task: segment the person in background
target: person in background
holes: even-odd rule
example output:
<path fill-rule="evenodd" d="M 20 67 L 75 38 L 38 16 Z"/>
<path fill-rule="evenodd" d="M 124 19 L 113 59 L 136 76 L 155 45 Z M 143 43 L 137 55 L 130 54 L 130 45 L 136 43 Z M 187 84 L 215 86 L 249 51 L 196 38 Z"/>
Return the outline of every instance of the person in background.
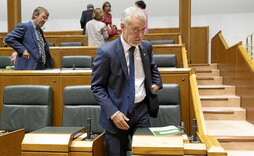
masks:
<path fill-rule="evenodd" d="M 49 16 L 49 12 L 43 7 L 37 7 L 34 11 L 32 16 L 32 20 L 28 22 L 18 24 L 16 28 L 11 32 L 5 36 L 4 40 L 7 44 L 9 46 L 13 48 L 17 53 L 16 61 L 14 66 L 14 70 L 43 70 L 47 68 L 52 68 L 52 60 L 49 49 L 48 45 L 44 37 L 43 31 L 41 28 L 46 22 L 47 21 Z"/>
<path fill-rule="evenodd" d="M 81 27 L 83 30 L 82 34 L 85 35 L 86 27 L 87 22 L 88 22 L 93 19 L 92 16 L 93 11 L 94 9 L 94 5 L 92 4 L 88 4 L 87 6 L 87 10 L 82 11 L 81 20 L 80 18 L 80 23 Z"/>
<path fill-rule="evenodd" d="M 108 42 L 97 49 L 96 58 L 93 63 L 91 90 L 97 101 L 101 105 L 100 123 L 105 130 L 105 138 L 108 154 L 110 156 L 126 156 L 130 142 L 129 142 L 137 128 L 142 127 L 150 127 L 149 117 L 156 117 L 159 109 L 158 98 L 156 93 L 162 86 L 162 81 L 155 62 L 152 55 L 152 47 L 151 43 L 147 41 L 143 41 L 144 35 L 144 31 L 146 27 L 146 18 L 142 10 L 136 7 L 130 7 L 124 11 L 121 17 L 121 25 L 122 33 L 118 39 Z"/>
<path fill-rule="evenodd" d="M 13 64 L 14 65 L 16 61 L 17 53 L 18 52 L 14 51 L 13 52 L 11 56 L 11 61 Z M 3 41 L 4 47 L 8 47 L 8 46 L 4 40 Z"/>
<path fill-rule="evenodd" d="M 113 25 L 113 30 L 116 30 L 117 32 L 118 29 L 116 25 Z"/>
<path fill-rule="evenodd" d="M 114 25 L 112 27 L 112 29 L 111 29 L 107 27 L 107 30 L 109 37 L 113 36 L 118 34 L 117 27 L 118 26 Z"/>
<path fill-rule="evenodd" d="M 102 7 L 102 8 L 104 12 L 104 17 L 103 21 L 106 25 L 107 27 L 107 31 L 109 35 L 109 37 L 113 36 L 118 34 L 118 33 L 114 28 L 112 24 L 112 16 L 110 12 L 111 12 L 111 4 L 109 2 L 105 2 Z"/>
<path fill-rule="evenodd" d="M 108 2 L 104 2 L 103 6 L 102 7 L 102 8 L 104 12 L 104 17 L 103 21 L 106 25 L 108 27 L 111 29 L 113 28 L 112 23 L 112 16 L 110 12 L 111 12 L 111 4 Z"/>
<path fill-rule="evenodd" d="M 146 5 L 144 1 L 142 0 L 138 0 L 140 1 L 136 1 L 135 5 L 141 9 L 142 9 L 146 17 L 146 28 L 144 33 L 147 34 L 148 34 L 149 30 L 148 29 L 148 15 L 145 9 L 146 9 Z"/>
<path fill-rule="evenodd" d="M 108 39 L 109 35 L 108 36 L 107 29 L 105 23 L 102 22 L 103 18 L 103 10 L 101 8 L 97 8 L 93 11 L 92 18 L 93 16 L 93 20 L 89 21 L 86 26 L 86 34 L 88 38 L 88 46 L 100 46 L 105 43 L 105 39 Z"/>

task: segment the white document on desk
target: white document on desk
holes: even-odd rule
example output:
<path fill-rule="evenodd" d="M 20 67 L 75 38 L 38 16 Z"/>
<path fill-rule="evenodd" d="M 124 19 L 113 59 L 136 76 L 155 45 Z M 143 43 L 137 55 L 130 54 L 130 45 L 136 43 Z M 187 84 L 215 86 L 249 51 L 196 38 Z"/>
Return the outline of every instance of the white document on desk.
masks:
<path fill-rule="evenodd" d="M 159 127 L 151 127 L 149 128 L 151 132 L 155 135 L 179 135 L 183 134 L 183 131 L 176 127 L 177 126 L 169 125 L 171 126 Z"/>

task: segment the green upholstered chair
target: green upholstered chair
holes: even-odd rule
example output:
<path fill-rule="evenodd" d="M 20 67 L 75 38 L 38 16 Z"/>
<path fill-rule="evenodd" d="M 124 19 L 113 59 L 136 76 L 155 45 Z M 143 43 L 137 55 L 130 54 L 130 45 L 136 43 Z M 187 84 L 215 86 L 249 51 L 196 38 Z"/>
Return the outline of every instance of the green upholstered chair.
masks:
<path fill-rule="evenodd" d="M 92 86 L 88 85 L 82 85 L 80 86 L 68 86 L 64 88 L 64 103 L 63 122 L 62 126 L 86 127 L 86 122 L 87 118 L 91 118 L 91 129 L 92 133 L 100 133 L 104 131 L 104 130 L 99 124 L 99 116 L 101 108 L 100 107 L 93 95 L 90 88 Z"/>
<path fill-rule="evenodd" d="M 11 56 L 0 56 L 0 69 L 5 69 L 6 66 L 12 66 Z"/>
<path fill-rule="evenodd" d="M 158 92 L 159 106 L 159 110 L 157 118 L 150 118 L 151 125 L 152 127 L 156 127 L 172 125 L 178 126 L 180 124 L 181 120 L 181 115 L 180 96 L 180 92 L 179 85 L 177 84 L 163 84 L 163 89 L 159 90 Z"/>
<path fill-rule="evenodd" d="M 51 86 L 41 85 L 16 85 L 14 86 L 8 86 L 4 87 L 3 94 L 3 105 L 0 120 L 0 128 L 8 131 L 18 130 L 16 129 L 24 128 L 26 132 L 30 132 L 44 127 L 52 125 L 52 90 Z"/>
<path fill-rule="evenodd" d="M 165 67 L 172 68 L 176 68 L 177 64 L 176 66 L 177 62 L 176 55 L 174 54 L 157 54 L 153 55 L 153 57 L 158 67 Z"/>
<path fill-rule="evenodd" d="M 62 69 L 76 69 L 74 70 L 83 69 L 92 69 L 92 64 L 93 60 L 92 56 L 85 56 L 79 55 L 81 56 L 63 56 L 62 59 Z"/>

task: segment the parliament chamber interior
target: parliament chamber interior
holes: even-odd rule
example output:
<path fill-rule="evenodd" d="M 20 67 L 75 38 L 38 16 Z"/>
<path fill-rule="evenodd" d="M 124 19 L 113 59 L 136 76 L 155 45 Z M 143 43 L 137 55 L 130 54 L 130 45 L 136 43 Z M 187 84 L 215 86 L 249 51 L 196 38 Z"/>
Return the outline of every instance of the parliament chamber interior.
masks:
<path fill-rule="evenodd" d="M 129 148 L 128 155 L 164 155 L 235 156 L 254 155 L 254 115 L 253 111 L 254 91 L 254 64 L 251 56 L 248 52 L 253 46 L 245 48 L 242 42 L 229 46 L 223 35 L 222 31 L 217 32 L 209 41 L 209 26 L 191 26 L 191 0 L 179 0 L 179 27 L 149 28 L 149 33 L 144 35 L 144 39 L 152 44 L 153 58 L 157 64 L 164 87 L 158 91 L 159 112 L 157 118 L 150 118 L 151 127 L 162 127 L 174 126 L 182 133 L 167 135 L 156 135 L 148 128 L 139 128 L 134 134 Z M 44 70 L 12 70 L 13 63 L 11 56 L 14 50 L 0 42 L 0 156 L 102 156 L 107 155 L 105 144 L 105 131 L 98 122 L 101 109 L 91 90 L 93 64 L 98 46 L 88 46 L 88 37 L 82 34 L 82 30 L 66 30 L 64 31 L 44 31 L 45 38 L 48 44 L 53 63 L 53 68 Z M 8 0 L 7 6 L 8 10 L 8 32 L 0 32 L 1 42 L 7 34 L 21 21 L 21 0 Z M 112 41 L 120 37 L 121 29 L 118 34 L 108 38 L 106 42 Z"/>

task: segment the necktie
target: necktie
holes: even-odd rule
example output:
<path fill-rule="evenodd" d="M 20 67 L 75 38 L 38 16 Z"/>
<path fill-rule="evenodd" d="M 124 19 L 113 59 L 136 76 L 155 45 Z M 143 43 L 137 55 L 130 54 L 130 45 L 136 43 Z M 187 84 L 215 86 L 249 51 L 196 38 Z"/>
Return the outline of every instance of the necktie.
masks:
<path fill-rule="evenodd" d="M 130 91 L 129 96 L 130 94 L 130 100 L 128 108 L 128 112 L 131 113 L 133 109 L 135 101 L 135 68 L 134 57 L 134 53 L 135 47 L 131 47 L 129 50 L 129 72 L 130 80 L 129 78 Z"/>
<path fill-rule="evenodd" d="M 41 33 L 39 29 L 40 28 L 36 28 L 37 33 L 38 37 L 38 40 L 39 50 L 42 60 L 43 64 L 45 64 L 46 60 L 45 47 L 44 49 L 45 45 L 45 44 Z"/>

